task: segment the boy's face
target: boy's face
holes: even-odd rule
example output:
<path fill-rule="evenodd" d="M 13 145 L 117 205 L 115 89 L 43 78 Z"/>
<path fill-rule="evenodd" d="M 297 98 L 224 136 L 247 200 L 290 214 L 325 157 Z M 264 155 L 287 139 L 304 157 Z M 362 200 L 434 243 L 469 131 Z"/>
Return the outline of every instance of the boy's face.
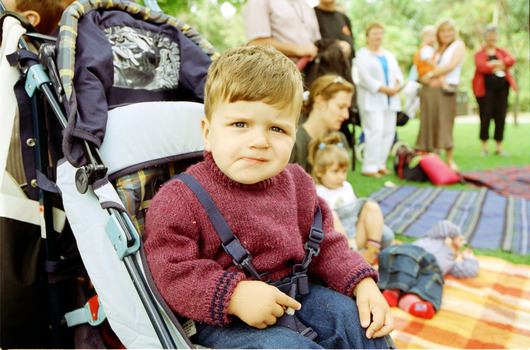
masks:
<path fill-rule="evenodd" d="M 223 173 L 233 180 L 245 184 L 253 184 L 274 176 L 281 172 L 287 164 L 295 141 L 298 111 L 283 110 L 259 101 L 252 102 L 238 101 L 230 103 L 224 101 L 217 104 L 212 113 L 210 122 L 204 117 L 201 124 L 204 138 L 205 149 L 211 152 L 217 165 Z"/>

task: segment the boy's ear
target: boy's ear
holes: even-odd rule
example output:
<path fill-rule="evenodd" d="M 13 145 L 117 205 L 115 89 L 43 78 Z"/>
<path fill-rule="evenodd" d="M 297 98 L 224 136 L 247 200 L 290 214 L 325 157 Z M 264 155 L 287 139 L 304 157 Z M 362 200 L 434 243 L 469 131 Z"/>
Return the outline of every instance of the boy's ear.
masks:
<path fill-rule="evenodd" d="M 201 118 L 201 130 L 202 130 L 204 146 L 206 151 L 211 152 L 211 147 L 209 138 L 210 136 L 210 123 L 206 117 Z"/>
<path fill-rule="evenodd" d="M 41 20 L 41 16 L 37 11 L 31 10 L 26 10 L 28 11 L 24 11 L 21 13 L 23 17 L 25 17 L 35 28 L 40 24 Z"/>

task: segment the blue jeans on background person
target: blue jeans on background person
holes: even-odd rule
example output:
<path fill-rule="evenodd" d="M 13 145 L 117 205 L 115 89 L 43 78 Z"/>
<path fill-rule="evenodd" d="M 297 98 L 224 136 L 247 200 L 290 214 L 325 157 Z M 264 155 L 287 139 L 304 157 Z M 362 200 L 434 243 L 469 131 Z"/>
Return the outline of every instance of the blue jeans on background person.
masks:
<path fill-rule="evenodd" d="M 410 243 L 402 243 L 404 244 L 393 245 L 383 250 L 379 254 L 379 278 L 378 286 L 381 290 L 392 289 L 398 289 L 405 293 L 411 293 L 417 295 L 422 299 L 432 303 L 435 310 L 438 311 L 441 307 L 443 284 L 444 283 L 442 271 L 434 255 L 422 248 Z"/>
<path fill-rule="evenodd" d="M 330 289 L 316 285 L 310 285 L 309 293 L 298 298 L 302 305 L 301 310 L 296 311 L 296 315 L 305 325 L 313 328 L 319 335 L 319 342 L 317 343 L 285 327 L 274 325 L 263 329 L 259 329 L 249 326 L 237 318 L 229 327 L 206 325 L 195 335 L 190 339 L 194 342 L 207 347 L 218 348 L 307 349 L 354 349 L 386 349 L 395 347 L 390 337 L 367 339 L 365 335 L 366 329 L 361 327 L 356 303 L 353 299 Z"/>

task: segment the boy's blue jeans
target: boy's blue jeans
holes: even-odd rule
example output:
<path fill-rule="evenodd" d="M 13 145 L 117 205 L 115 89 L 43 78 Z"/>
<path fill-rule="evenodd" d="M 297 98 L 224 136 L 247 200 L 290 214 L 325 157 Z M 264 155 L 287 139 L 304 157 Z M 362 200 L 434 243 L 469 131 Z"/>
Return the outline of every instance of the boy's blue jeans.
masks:
<path fill-rule="evenodd" d="M 260 348 L 267 349 L 319 349 L 323 348 L 330 349 L 362 349 L 387 349 L 393 345 L 390 337 L 382 338 L 367 339 L 365 335 L 366 330 L 361 327 L 356 304 L 354 300 L 344 295 L 322 286 L 310 285 L 309 293 L 297 299 L 302 303 L 302 309 L 296 312 L 297 317 L 307 326 L 312 327 L 319 335 L 320 342 L 316 343 L 301 335 L 285 327 L 274 325 L 261 330 L 249 326 L 237 318 L 230 327 L 222 327 L 207 325 L 197 334 L 190 339 L 194 342 L 208 348 L 251 348 L 256 349 Z"/>

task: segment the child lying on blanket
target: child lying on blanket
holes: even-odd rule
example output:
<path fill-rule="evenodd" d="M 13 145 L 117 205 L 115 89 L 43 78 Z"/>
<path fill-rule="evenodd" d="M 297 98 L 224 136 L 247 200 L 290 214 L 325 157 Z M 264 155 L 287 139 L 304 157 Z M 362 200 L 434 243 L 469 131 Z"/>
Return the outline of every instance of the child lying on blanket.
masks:
<path fill-rule="evenodd" d="M 399 245 L 392 245 L 379 253 L 379 269 L 380 279 L 378 286 L 390 306 L 397 306 L 410 314 L 424 318 L 431 319 L 440 308 L 441 304 L 443 281 L 443 275 L 450 274 L 458 278 L 476 277 L 479 268 L 478 261 L 470 248 L 461 251 L 465 241 L 458 226 L 448 220 L 444 220 L 439 222 L 422 238 L 413 243 L 407 243 Z"/>

